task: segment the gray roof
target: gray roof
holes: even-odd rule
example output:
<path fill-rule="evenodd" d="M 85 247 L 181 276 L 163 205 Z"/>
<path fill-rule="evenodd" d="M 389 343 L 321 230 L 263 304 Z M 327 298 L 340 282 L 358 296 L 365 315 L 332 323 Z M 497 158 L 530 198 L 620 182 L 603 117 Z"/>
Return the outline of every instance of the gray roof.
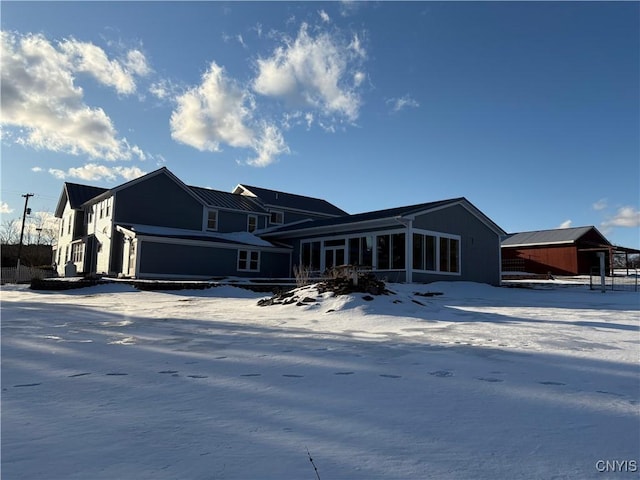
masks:
<path fill-rule="evenodd" d="M 523 232 L 511 234 L 506 238 L 502 240 L 501 245 L 509 247 L 518 246 L 530 246 L 552 244 L 575 243 L 586 234 L 594 230 L 602 239 L 602 244 L 609 245 L 608 240 L 593 226 L 578 227 L 562 229 L 555 229 Z"/>
<path fill-rule="evenodd" d="M 267 212 L 255 201 L 250 197 L 244 195 L 236 194 L 210 189 L 199 187 L 189 186 L 188 188 L 200 198 L 209 206 L 241 211 L 248 211 L 258 213 L 267 214 Z"/>
<path fill-rule="evenodd" d="M 432 202 L 411 205 L 350 215 L 346 215 L 341 217 L 317 220 L 299 222 L 282 226 L 277 228 L 271 229 L 263 235 L 269 236 L 299 230 L 304 230 L 312 228 L 331 227 L 335 226 L 389 219 L 400 217 L 407 217 L 431 210 L 454 205 L 460 203 L 467 205 L 472 209 L 477 216 L 498 233 L 504 234 L 505 232 L 475 207 L 464 196 L 455 198 Z"/>
<path fill-rule="evenodd" d="M 325 200 L 321 199 L 267 189 L 243 184 L 239 186 L 254 194 L 264 205 L 315 213 L 331 216 L 339 216 L 348 215 L 346 212 Z"/>
<path fill-rule="evenodd" d="M 109 189 L 85 185 L 67 182 L 65 182 L 62 193 L 57 206 L 55 214 L 56 217 L 61 217 L 67 198 L 72 209 L 79 209 L 81 205 L 93 198 L 100 195 Z"/>

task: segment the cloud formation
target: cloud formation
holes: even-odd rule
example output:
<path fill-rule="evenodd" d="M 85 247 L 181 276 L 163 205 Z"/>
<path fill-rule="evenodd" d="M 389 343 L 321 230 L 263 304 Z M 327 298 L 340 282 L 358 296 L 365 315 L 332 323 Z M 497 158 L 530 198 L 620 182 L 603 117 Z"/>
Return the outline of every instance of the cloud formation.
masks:
<path fill-rule="evenodd" d="M 599 211 L 604 210 L 607 206 L 607 200 L 603 198 L 599 200 L 592 205 L 592 208 L 597 211 Z"/>
<path fill-rule="evenodd" d="M 140 155 L 141 150 L 119 137 L 111 120 L 101 108 L 94 108 L 84 104 L 84 91 L 76 83 L 78 74 L 88 74 L 104 85 L 113 88 L 120 94 L 130 94 L 136 91 L 135 77 L 148 73 L 149 69 L 143 54 L 137 50 L 128 51 L 125 61 L 109 59 L 104 51 L 95 45 L 71 39 L 64 40 L 54 45 L 42 35 L 29 34 L 22 36 L 2 31 L 1 36 L 1 77 L 2 125 L 24 129 L 15 133 L 15 142 L 35 148 L 108 160 L 127 160 Z"/>
<path fill-rule="evenodd" d="M 620 208 L 619 208 L 615 216 L 607 220 L 602 223 L 603 227 L 629 227 L 634 228 L 640 227 L 640 210 L 638 210 L 634 207 L 630 206 L 625 206 Z"/>
<path fill-rule="evenodd" d="M 220 152 L 222 144 L 237 148 L 246 148 L 254 150 L 256 156 L 247 160 L 248 164 L 256 166 L 266 166 L 274 162 L 279 155 L 289 151 L 280 131 L 275 124 L 255 118 L 256 104 L 249 91 L 227 76 L 225 70 L 213 61 L 199 85 L 188 90 L 176 98 L 177 107 L 172 113 L 170 122 L 172 138 L 201 151 Z"/>
<path fill-rule="evenodd" d="M 572 224 L 572 220 L 568 219 L 560 224 L 557 228 L 560 229 L 564 229 L 571 228 Z"/>
<path fill-rule="evenodd" d="M 0 214 L 8 214 L 13 212 L 15 210 L 11 208 L 10 208 L 8 204 L 5 202 L 0 202 Z"/>
<path fill-rule="evenodd" d="M 49 169 L 49 173 L 59 180 L 64 180 L 69 178 L 76 179 L 80 179 L 86 181 L 92 181 L 105 180 L 114 181 L 120 178 L 126 181 L 132 180 L 148 173 L 136 167 L 124 167 L 120 166 L 112 167 L 108 167 L 104 165 L 90 163 L 80 167 L 70 168 L 66 171 L 57 169 Z"/>
<path fill-rule="evenodd" d="M 269 57 L 257 59 L 258 72 L 253 84 L 253 90 L 259 94 L 284 100 L 285 104 L 296 109 L 305 107 L 320 111 L 324 115 L 329 117 L 336 115 L 352 122 L 357 119 L 361 102 L 357 89 L 359 78 L 354 71 L 366 53 L 356 35 L 349 44 L 326 32 L 321 32 L 314 36 L 310 33 L 308 24 L 302 24 L 296 39 L 284 38 L 284 46 L 277 47 Z"/>
<path fill-rule="evenodd" d="M 386 102 L 390 107 L 392 112 L 398 112 L 404 109 L 409 108 L 417 108 L 421 105 L 417 101 L 407 94 L 402 97 L 398 98 L 392 98 L 387 100 Z"/>

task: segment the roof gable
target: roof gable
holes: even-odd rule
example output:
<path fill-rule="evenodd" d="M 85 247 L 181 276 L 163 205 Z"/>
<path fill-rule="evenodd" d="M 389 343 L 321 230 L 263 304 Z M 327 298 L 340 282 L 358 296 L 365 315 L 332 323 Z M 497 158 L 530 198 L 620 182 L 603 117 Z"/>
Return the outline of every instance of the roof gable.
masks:
<path fill-rule="evenodd" d="M 401 218 L 411 220 L 416 216 L 428 213 L 432 211 L 457 205 L 462 205 L 498 235 L 505 235 L 504 231 L 473 205 L 464 197 L 456 198 L 392 208 L 326 219 L 305 221 L 286 225 L 269 230 L 268 234 L 276 234 L 316 228 L 331 227 L 344 225 L 379 222 L 379 221 L 400 219 Z"/>
<path fill-rule="evenodd" d="M 105 188 L 97 187 L 80 184 L 65 182 L 63 188 L 55 213 L 56 217 L 61 218 L 68 200 L 71 208 L 75 210 L 80 209 L 84 203 L 102 194 L 108 190 Z"/>
<path fill-rule="evenodd" d="M 532 231 L 515 233 L 504 239 L 501 244 L 504 247 L 529 246 L 556 244 L 571 244 L 575 243 L 588 234 L 594 235 L 601 240 L 601 245 L 610 245 L 610 242 L 593 226 L 585 226 L 562 229 L 556 229 Z"/>
<path fill-rule="evenodd" d="M 331 216 L 339 216 L 348 215 L 346 212 L 325 200 L 317 198 L 294 194 L 247 185 L 243 184 L 239 184 L 233 191 L 235 194 L 240 193 L 246 196 L 251 196 L 255 197 L 266 206 L 295 210 Z"/>

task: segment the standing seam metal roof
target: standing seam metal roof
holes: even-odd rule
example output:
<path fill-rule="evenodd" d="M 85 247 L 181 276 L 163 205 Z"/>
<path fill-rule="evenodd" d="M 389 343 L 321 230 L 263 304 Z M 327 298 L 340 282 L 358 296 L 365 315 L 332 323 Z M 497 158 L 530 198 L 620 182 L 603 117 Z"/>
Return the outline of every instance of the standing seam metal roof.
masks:
<path fill-rule="evenodd" d="M 283 192 L 242 184 L 240 186 L 256 195 L 260 201 L 267 205 L 304 211 L 336 216 L 348 215 L 346 212 L 325 200 L 317 198 Z"/>
<path fill-rule="evenodd" d="M 591 230 L 594 230 L 601 236 L 593 226 L 578 227 L 562 229 L 555 229 L 515 233 L 502 241 L 502 246 L 534 245 L 538 245 L 558 243 L 574 243 Z M 603 236 L 604 242 L 609 243 Z"/>
<path fill-rule="evenodd" d="M 199 187 L 189 186 L 188 188 L 200 198 L 209 206 L 214 207 L 225 208 L 234 210 L 247 211 L 264 214 L 268 213 L 255 201 L 251 197 L 215 190 Z"/>

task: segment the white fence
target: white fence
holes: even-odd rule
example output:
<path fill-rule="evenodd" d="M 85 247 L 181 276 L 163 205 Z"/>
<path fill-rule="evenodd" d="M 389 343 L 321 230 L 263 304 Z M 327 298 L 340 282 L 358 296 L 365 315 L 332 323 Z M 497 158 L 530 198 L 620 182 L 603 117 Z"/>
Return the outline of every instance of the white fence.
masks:
<path fill-rule="evenodd" d="M 13 283 L 27 283 L 34 279 L 50 278 L 55 276 L 55 274 L 52 270 L 48 270 L 24 266 L 20 266 L 19 273 L 17 267 L 2 267 L 0 275 L 0 284 Z"/>

